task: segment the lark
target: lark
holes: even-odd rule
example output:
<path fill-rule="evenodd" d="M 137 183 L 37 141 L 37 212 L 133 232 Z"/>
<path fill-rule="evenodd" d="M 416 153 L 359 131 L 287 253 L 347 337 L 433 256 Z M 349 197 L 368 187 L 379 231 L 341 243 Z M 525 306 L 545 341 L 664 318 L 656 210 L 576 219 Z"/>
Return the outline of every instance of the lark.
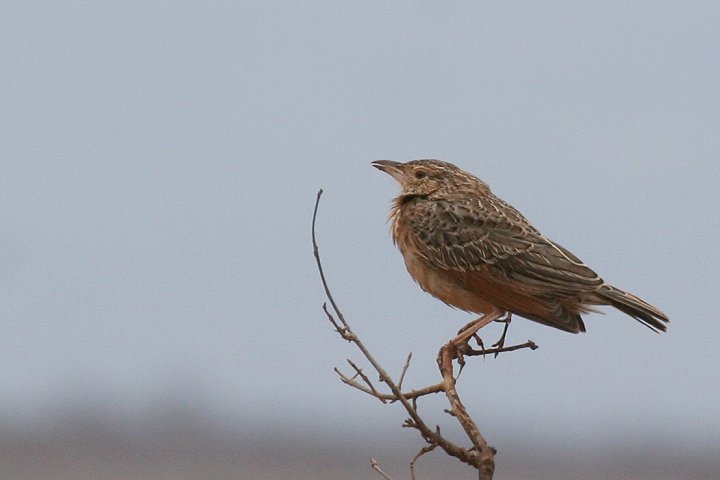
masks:
<path fill-rule="evenodd" d="M 458 343 L 467 342 L 479 329 L 493 321 L 509 321 L 512 314 L 543 324 L 571 333 L 586 332 L 582 314 L 597 311 L 596 306 L 611 306 L 623 312 L 655 331 L 665 331 L 669 319 L 662 311 L 634 295 L 609 284 L 570 251 L 543 235 L 516 209 L 493 193 L 485 182 L 450 163 L 438 160 L 416 160 L 403 163 L 380 159 L 371 164 L 394 178 L 400 185 L 401 193 L 393 202 L 390 216 L 393 241 L 400 250 L 409 273 L 422 289 L 449 305 L 482 316 L 467 326 L 453 340 Z"/>

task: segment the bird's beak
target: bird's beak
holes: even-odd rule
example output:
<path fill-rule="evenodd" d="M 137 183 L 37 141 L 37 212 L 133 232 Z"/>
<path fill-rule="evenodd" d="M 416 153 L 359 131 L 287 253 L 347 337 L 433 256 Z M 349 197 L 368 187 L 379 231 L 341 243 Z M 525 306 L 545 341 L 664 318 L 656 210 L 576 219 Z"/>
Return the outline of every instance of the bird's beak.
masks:
<path fill-rule="evenodd" d="M 392 176 L 396 180 L 402 184 L 405 178 L 405 174 L 400 167 L 404 164 L 395 161 L 387 160 L 377 160 L 370 163 L 373 164 L 372 165 L 382 171 Z"/>

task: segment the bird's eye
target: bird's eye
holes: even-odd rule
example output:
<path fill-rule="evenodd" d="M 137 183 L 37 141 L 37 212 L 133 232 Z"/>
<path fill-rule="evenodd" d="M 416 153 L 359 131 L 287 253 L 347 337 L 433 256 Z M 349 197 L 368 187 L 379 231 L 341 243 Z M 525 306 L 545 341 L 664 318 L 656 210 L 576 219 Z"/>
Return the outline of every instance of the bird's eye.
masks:
<path fill-rule="evenodd" d="M 427 173 L 426 172 L 422 170 L 419 170 L 415 172 L 415 178 L 418 179 L 422 179 L 427 177 Z"/>

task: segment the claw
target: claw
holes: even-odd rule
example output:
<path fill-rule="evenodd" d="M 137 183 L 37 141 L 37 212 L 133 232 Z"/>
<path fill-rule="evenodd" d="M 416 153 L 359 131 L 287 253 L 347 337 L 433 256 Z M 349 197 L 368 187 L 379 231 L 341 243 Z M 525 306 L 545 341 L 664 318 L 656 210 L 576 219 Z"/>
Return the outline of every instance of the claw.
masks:
<path fill-rule="evenodd" d="M 465 362 L 464 355 L 468 350 L 472 350 L 468 343 L 466 343 L 456 346 L 454 353 L 454 358 L 457 360 L 460 367 L 459 374 L 465 366 Z"/>

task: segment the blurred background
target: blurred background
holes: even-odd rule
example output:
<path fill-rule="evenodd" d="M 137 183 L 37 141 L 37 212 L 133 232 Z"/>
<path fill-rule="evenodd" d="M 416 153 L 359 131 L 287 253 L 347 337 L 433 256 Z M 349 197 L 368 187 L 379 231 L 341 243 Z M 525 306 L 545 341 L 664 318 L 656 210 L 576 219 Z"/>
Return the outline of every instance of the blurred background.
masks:
<path fill-rule="evenodd" d="M 368 467 L 371 456 L 394 478 L 408 478 L 407 463 L 422 445 L 417 433 L 400 428 L 405 415 L 399 405 L 386 406 L 341 384 L 331 369 L 360 354 L 336 336 L 320 308 L 324 298 L 310 248 L 310 221 L 316 191 L 324 187 L 318 222 L 320 248 L 329 282 L 348 320 L 389 372 L 399 372 L 408 351 L 415 355 L 405 385 L 419 388 L 439 379 L 434 362 L 437 348 L 473 317 L 442 305 L 414 285 L 391 241 L 386 218 L 397 185 L 369 165 L 373 159 L 444 158 L 478 175 L 550 237 L 576 253 L 609 281 L 654 303 L 673 318 L 668 334 L 657 335 L 616 311 L 586 316 L 587 335 L 571 335 L 516 318 L 508 342 L 536 341 L 541 349 L 469 361 L 458 384 L 463 399 L 497 453 L 497 478 L 720 479 L 720 324 L 711 305 L 717 298 L 720 166 L 720 6 L 715 2 L 351 2 L 7 2 L 0 5 L 0 144 L 2 148 L 0 216 L 0 477 L 11 479 L 179 479 L 380 478 Z M 418 478 L 475 478 L 471 470 L 434 451 L 418 462 Z M 452 438 L 462 440 L 439 397 L 422 400 L 419 410 Z M 485 340 L 496 340 L 500 327 L 487 330 Z"/>

